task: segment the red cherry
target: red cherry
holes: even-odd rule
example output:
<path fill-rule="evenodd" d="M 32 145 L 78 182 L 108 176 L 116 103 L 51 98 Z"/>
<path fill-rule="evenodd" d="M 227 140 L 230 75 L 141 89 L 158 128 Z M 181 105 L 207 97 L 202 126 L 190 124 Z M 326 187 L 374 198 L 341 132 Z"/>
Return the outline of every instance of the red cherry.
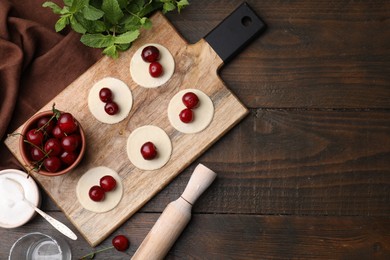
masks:
<path fill-rule="evenodd" d="M 78 154 L 77 153 L 73 151 L 73 152 L 64 151 L 60 156 L 60 158 L 63 163 L 67 165 L 72 165 L 76 160 L 78 156 Z"/>
<path fill-rule="evenodd" d="M 37 146 L 41 146 L 43 142 L 44 136 L 44 135 L 42 131 L 37 131 L 37 129 L 32 129 L 27 132 L 26 137 L 27 141 L 28 141 L 33 144 Z"/>
<path fill-rule="evenodd" d="M 48 172 L 52 172 L 53 173 L 58 171 L 61 167 L 61 160 L 57 157 L 48 157 L 50 158 L 46 158 L 43 162 L 43 164 L 45 168 Z"/>
<path fill-rule="evenodd" d="M 198 97 L 195 93 L 191 92 L 188 92 L 184 94 L 182 98 L 182 101 L 185 106 L 190 109 L 197 107 L 199 103 L 199 99 Z"/>
<path fill-rule="evenodd" d="M 157 150 L 155 146 L 152 142 L 147 142 L 143 144 L 140 150 L 140 151 L 142 155 L 145 160 L 150 160 L 154 159 L 157 155 Z"/>
<path fill-rule="evenodd" d="M 68 135 L 70 136 L 65 136 L 65 137 L 61 139 L 61 145 L 64 150 L 70 152 L 74 151 L 78 148 L 79 144 L 78 138 L 74 135 Z"/>
<path fill-rule="evenodd" d="M 163 72 L 163 68 L 161 64 L 159 62 L 155 61 L 155 62 L 150 63 L 149 68 L 149 72 L 152 77 L 159 77 Z"/>
<path fill-rule="evenodd" d="M 104 191 L 100 186 L 96 185 L 94 186 L 92 186 L 89 191 L 89 197 L 94 201 L 98 202 L 104 200 L 105 196 L 105 192 Z"/>
<path fill-rule="evenodd" d="M 32 160 L 38 162 L 42 160 L 45 156 L 45 154 L 40 148 L 33 146 L 30 151 L 31 156 Z"/>
<path fill-rule="evenodd" d="M 160 57 L 160 53 L 158 48 L 154 46 L 146 46 L 142 51 L 141 55 L 142 59 L 146 62 L 152 62 L 157 61 Z"/>
<path fill-rule="evenodd" d="M 74 117 L 69 113 L 62 113 L 58 119 L 58 124 L 61 130 L 66 134 L 70 134 L 74 132 L 78 129 L 78 124 Z"/>
<path fill-rule="evenodd" d="M 124 251 L 129 248 L 130 242 L 129 244 L 129 240 L 124 236 L 122 235 L 118 235 L 114 237 L 112 241 L 112 245 L 116 248 L 116 250 L 120 251 Z"/>
<path fill-rule="evenodd" d="M 105 192 L 108 192 L 114 190 L 116 186 L 116 181 L 112 176 L 108 175 L 104 176 L 100 179 L 100 185 Z"/>
<path fill-rule="evenodd" d="M 51 138 L 47 140 L 44 146 L 44 151 L 52 157 L 53 156 L 58 156 L 62 152 L 62 148 L 61 144 L 59 140 L 55 138 Z"/>
<path fill-rule="evenodd" d="M 106 103 L 104 108 L 106 113 L 110 115 L 114 115 L 118 113 L 119 112 L 119 108 L 117 104 L 118 103 L 113 102 L 110 102 Z"/>
<path fill-rule="evenodd" d="M 113 98 L 112 93 L 112 91 L 108 88 L 102 88 L 99 92 L 99 97 L 101 101 L 107 103 L 107 102 L 111 102 Z"/>
<path fill-rule="evenodd" d="M 58 139 L 62 139 L 65 135 L 64 133 L 58 125 L 55 125 L 52 131 L 52 135 L 56 138 Z"/>
<path fill-rule="evenodd" d="M 53 120 L 49 120 L 52 118 L 48 117 L 43 117 L 38 120 L 37 125 L 38 129 L 43 127 L 43 130 L 50 134 L 52 131 L 55 125 L 55 121 Z"/>
<path fill-rule="evenodd" d="M 191 109 L 187 108 L 181 111 L 179 115 L 180 119 L 183 123 L 188 123 L 192 122 L 194 118 L 193 111 Z"/>

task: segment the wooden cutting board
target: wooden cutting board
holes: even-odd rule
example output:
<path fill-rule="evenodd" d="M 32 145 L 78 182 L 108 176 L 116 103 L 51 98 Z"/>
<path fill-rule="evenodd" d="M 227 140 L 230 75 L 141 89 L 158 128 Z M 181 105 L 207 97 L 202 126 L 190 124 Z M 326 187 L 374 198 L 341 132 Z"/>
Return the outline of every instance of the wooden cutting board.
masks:
<path fill-rule="evenodd" d="M 82 125 L 85 131 L 87 143 L 87 151 L 80 165 L 70 173 L 56 177 L 48 177 L 33 173 L 35 179 L 85 238 L 91 246 L 96 246 L 108 236 L 170 182 L 184 169 L 245 116 L 248 111 L 226 87 L 217 74 L 219 67 L 233 55 L 250 39 L 241 39 L 241 43 L 231 46 L 229 50 L 224 46 L 217 46 L 221 38 L 217 33 L 225 35 L 223 25 L 195 44 L 189 45 L 160 12 L 152 15 L 153 28 L 142 32 L 140 37 L 127 52 L 121 54 L 119 59 L 114 60 L 105 56 L 83 74 L 39 111 L 50 110 L 54 102 L 58 110 L 71 112 Z M 118 172 L 123 181 L 124 195 L 119 205 L 114 209 L 105 213 L 94 213 L 84 209 L 78 201 L 76 195 L 76 185 L 80 177 L 89 169 L 98 166 L 107 166 Z M 207 94 L 213 101 L 215 108 L 214 121 L 203 131 L 196 134 L 181 134 L 170 125 L 167 115 L 168 103 L 177 92 L 186 88 L 198 88 Z M 103 77 L 115 77 L 127 83 L 133 93 L 133 107 L 128 117 L 118 124 L 110 125 L 101 123 L 94 118 L 88 109 L 87 100 L 90 88 Z M 133 130 L 144 125 L 154 125 L 164 129 L 171 139 L 173 148 L 172 155 L 169 161 L 163 168 L 153 171 L 138 170 L 129 160 L 126 151 L 127 138 Z M 148 43 L 157 43 L 163 45 L 171 52 L 175 61 L 175 73 L 166 84 L 154 89 L 147 89 L 139 86 L 133 82 L 129 70 L 130 61 L 135 51 L 141 46 Z M 18 138 L 10 137 L 5 140 L 5 144 L 19 161 L 24 164 L 18 149 Z M 22 125 L 15 132 L 21 132 Z M 246 5 L 240 8 L 248 9 Z M 244 23 L 239 20 L 234 23 Z"/>

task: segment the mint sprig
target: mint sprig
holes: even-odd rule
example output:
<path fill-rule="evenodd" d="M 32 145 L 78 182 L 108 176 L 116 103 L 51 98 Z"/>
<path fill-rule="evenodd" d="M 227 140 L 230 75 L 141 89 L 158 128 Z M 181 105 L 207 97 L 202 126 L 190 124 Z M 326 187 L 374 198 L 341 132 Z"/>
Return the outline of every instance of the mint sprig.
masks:
<path fill-rule="evenodd" d="M 189 4 L 188 0 L 63 0 L 64 4 L 62 8 L 55 3 L 50 1 L 44 2 L 42 6 L 50 8 L 52 12 L 59 15 L 59 18 L 55 25 L 55 29 L 58 33 L 68 26 L 78 33 L 83 34 L 80 39 L 83 44 L 90 47 L 103 49 L 102 53 L 115 59 L 119 56 L 119 52 L 128 50 L 132 44 L 138 37 L 142 28 L 147 29 L 151 28 L 152 24 L 148 16 L 153 12 L 159 10 L 165 13 L 176 10 L 179 12 Z"/>

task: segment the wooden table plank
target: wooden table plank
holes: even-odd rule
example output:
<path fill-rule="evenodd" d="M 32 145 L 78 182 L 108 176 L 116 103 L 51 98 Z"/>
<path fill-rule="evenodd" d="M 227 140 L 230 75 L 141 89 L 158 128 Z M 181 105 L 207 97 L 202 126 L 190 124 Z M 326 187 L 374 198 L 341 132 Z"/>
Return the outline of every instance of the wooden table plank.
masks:
<path fill-rule="evenodd" d="M 332 108 L 390 108 L 390 47 L 390 30 L 383 28 L 390 28 L 389 12 L 390 8 L 390 1 L 329 1 L 319 0 L 289 1 L 278 2 L 272 1 L 247 1 L 268 25 L 267 31 L 226 66 L 222 70 L 221 75 L 231 90 L 250 108 L 267 107 L 280 108 L 291 107 Z M 169 18 L 183 36 L 192 43 L 206 34 L 236 6 L 240 4 L 240 0 L 225 2 L 200 0 L 191 2 L 191 7 L 180 15 L 169 14 Z"/>
<path fill-rule="evenodd" d="M 390 216 L 390 210 L 390 116 L 390 112 L 380 111 L 328 111 L 266 110 L 260 109 L 251 111 L 250 115 L 217 143 L 154 198 L 142 208 L 140 212 L 161 212 L 169 202 L 179 197 L 183 191 L 197 162 L 206 164 L 218 173 L 217 180 L 204 194 L 194 208 L 194 212 L 219 213 L 267 214 L 331 215 L 335 216 L 350 215 L 375 216 Z M 235 143 L 234 150 L 229 148 Z"/>
<path fill-rule="evenodd" d="M 278 216 L 199 214 L 195 214 L 191 221 L 165 259 L 268 259 L 272 258 L 283 259 L 387 259 L 390 255 L 390 219 L 386 217 L 344 217 Z M 73 251 L 73 256 L 75 260 L 83 255 L 93 251 L 110 246 L 112 238 L 118 234 L 125 234 L 130 239 L 131 247 L 124 253 L 111 250 L 98 254 L 95 259 L 129 259 L 134 253 L 159 216 L 159 214 L 147 214 L 137 213 L 118 230 L 94 250 L 83 240 L 73 241 L 66 239 Z M 11 233 L 6 233 L 5 229 L 0 229 L 0 243 L 3 250 L 0 251 L 0 259 L 6 259 L 9 249 L 14 241 L 22 235 L 28 232 L 36 231 L 36 226 L 41 226 L 40 231 L 50 235 L 59 235 L 38 215 L 33 221 L 21 228 L 17 228 Z M 61 212 L 51 212 L 53 216 L 66 223 L 67 221 Z"/>
<path fill-rule="evenodd" d="M 249 116 L 219 141 L 136 214 L 98 247 L 110 246 L 112 236 L 121 233 L 128 233 L 132 245 L 126 253 L 107 251 L 95 259 L 128 259 L 135 251 L 166 205 L 181 194 L 196 163 L 201 161 L 218 171 L 218 178 L 194 206 L 195 217 L 168 255 L 167 259 L 196 258 L 228 259 L 390 259 L 390 156 L 390 90 L 389 86 L 390 78 L 390 2 L 382 0 L 364 1 L 327 1 L 323 0 L 281 1 L 247 1 L 269 26 L 267 32 L 221 69 L 221 78 L 246 106 L 252 108 Z M 168 13 L 168 18 L 184 38 L 193 44 L 204 36 L 243 1 L 226 1 L 196 0 L 180 14 Z M 58 233 L 39 217 L 21 228 L 10 230 L 0 229 L 0 259 L 5 259 L 11 243 L 25 233 L 38 230 L 50 234 Z M 70 224 L 51 200 L 46 198 L 43 202 L 43 208 L 65 223 Z M 92 250 L 84 239 L 71 243 L 74 256 L 80 256 Z M 32 93 L 31 99 L 42 100 L 34 103 L 36 110 L 50 99 Z M 18 111 L 20 121 L 10 122 L 15 127 L 21 124 L 32 111 Z"/>
<path fill-rule="evenodd" d="M 213 168 L 218 174 L 217 180 L 200 200 L 193 210 L 199 212 L 207 212 L 255 214 L 341 215 L 388 216 L 390 212 L 390 112 L 314 111 L 306 111 L 264 110 L 255 110 L 238 126 L 216 144 L 203 156 L 198 160 Z M 141 210 L 147 212 L 161 211 L 167 203 L 180 195 L 189 179 L 191 170 L 188 169 Z M 229 148 L 235 143 L 234 149 Z"/>

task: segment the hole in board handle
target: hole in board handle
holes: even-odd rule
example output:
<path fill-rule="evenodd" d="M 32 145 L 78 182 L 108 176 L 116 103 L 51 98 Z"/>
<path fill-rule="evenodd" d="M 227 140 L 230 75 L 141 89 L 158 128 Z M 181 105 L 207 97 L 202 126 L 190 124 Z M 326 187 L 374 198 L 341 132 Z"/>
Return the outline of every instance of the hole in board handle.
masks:
<path fill-rule="evenodd" d="M 241 20 L 242 25 L 246 27 L 250 26 L 252 24 L 252 20 L 251 17 L 247 16 L 244 16 Z"/>

